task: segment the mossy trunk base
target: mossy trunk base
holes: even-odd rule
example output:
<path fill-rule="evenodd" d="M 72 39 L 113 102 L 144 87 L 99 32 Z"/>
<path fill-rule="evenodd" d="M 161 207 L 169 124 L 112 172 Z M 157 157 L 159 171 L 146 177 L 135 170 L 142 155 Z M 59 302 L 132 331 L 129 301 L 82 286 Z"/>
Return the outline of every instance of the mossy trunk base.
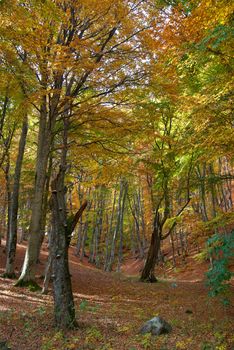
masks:
<path fill-rule="evenodd" d="M 31 291 L 35 292 L 36 291 L 41 291 L 42 288 L 34 281 L 32 280 L 30 281 L 18 280 L 15 284 L 14 286 L 19 287 L 27 288 Z"/>
<path fill-rule="evenodd" d="M 0 276 L 3 278 L 13 279 L 17 279 L 17 277 L 15 273 L 4 273 Z"/>

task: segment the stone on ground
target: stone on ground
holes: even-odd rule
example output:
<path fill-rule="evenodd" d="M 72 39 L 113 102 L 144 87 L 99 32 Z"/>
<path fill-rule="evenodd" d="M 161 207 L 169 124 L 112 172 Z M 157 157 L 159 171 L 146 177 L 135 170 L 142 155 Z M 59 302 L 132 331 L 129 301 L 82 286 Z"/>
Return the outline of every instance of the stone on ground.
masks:
<path fill-rule="evenodd" d="M 140 334 L 143 334 L 150 333 L 157 336 L 159 335 L 168 333 L 172 331 L 172 328 L 170 324 L 168 323 L 162 318 L 158 316 L 157 316 L 148 321 L 142 326 L 140 330 Z"/>

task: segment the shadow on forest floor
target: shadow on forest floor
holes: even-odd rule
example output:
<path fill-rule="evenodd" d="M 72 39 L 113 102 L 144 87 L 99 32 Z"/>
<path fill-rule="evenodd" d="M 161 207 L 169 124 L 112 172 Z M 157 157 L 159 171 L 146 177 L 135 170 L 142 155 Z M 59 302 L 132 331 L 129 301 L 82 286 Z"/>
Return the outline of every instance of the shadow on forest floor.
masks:
<path fill-rule="evenodd" d="M 0 278 L 0 341 L 6 340 L 13 350 L 51 350 L 56 349 L 67 350 L 71 349 L 80 350 L 140 350 L 147 349 L 168 350 L 181 349 L 206 350 L 210 349 L 225 350 L 231 350 L 234 342 L 233 331 L 234 310 L 230 308 L 226 308 L 215 300 L 208 298 L 204 283 L 195 283 L 178 281 L 174 283 L 175 278 L 169 281 L 164 280 L 155 284 L 140 283 L 136 277 L 128 277 L 121 274 L 106 273 L 90 267 L 86 264 L 82 265 L 72 252 L 70 262 L 76 310 L 79 328 L 75 330 L 63 333 L 53 328 L 53 302 L 51 292 L 47 295 L 42 295 L 38 292 L 31 292 L 25 289 L 14 287 L 14 281 Z M 173 327 L 172 333 L 158 337 L 147 335 L 139 335 L 139 329 L 145 321 L 157 315 L 163 316 Z M 21 266 L 24 257 L 25 245 L 19 245 L 17 253 L 17 267 Z M 42 274 L 45 266 L 46 256 L 45 250 L 42 255 L 38 273 Z M 0 272 L 3 272 L 5 258 L 1 251 Z M 39 278 L 38 283 L 43 282 Z"/>

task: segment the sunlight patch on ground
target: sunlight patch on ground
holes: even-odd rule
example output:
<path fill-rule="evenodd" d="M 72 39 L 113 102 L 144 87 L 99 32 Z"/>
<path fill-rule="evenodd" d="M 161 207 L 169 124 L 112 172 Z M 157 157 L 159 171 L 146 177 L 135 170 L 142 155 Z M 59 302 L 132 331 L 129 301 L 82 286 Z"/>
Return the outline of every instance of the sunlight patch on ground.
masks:
<path fill-rule="evenodd" d="M 102 302 L 106 302 L 106 299 L 104 298 L 99 297 L 101 296 L 95 295 L 90 295 L 77 293 L 73 293 L 74 296 L 78 298 L 85 299 L 87 299 L 91 301 L 96 301 L 101 303 Z"/>
<path fill-rule="evenodd" d="M 9 311 L 10 309 L 10 307 L 7 307 L 3 305 L 0 305 L 0 312 L 5 311 Z"/>
<path fill-rule="evenodd" d="M 45 304 L 52 304 L 52 302 L 51 300 L 47 298 L 43 298 L 33 297 L 28 295 L 15 293 L 9 290 L 5 291 L 0 291 L 0 299 L 11 299 L 13 298 L 18 300 L 22 300 L 27 302 L 31 302 Z"/>

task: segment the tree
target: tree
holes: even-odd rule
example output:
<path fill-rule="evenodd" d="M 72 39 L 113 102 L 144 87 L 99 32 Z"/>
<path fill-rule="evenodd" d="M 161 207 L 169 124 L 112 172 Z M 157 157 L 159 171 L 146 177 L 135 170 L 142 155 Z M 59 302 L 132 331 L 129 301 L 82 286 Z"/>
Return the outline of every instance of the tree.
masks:
<path fill-rule="evenodd" d="M 51 1 L 45 2 L 33 1 L 18 5 L 17 2 L 12 2 L 10 7 L 2 6 L 5 19 L 3 29 L 4 38 L 10 43 L 12 52 L 20 58 L 23 51 L 28 55 L 25 65 L 35 82 L 34 89 L 28 93 L 32 104 L 38 112 L 39 119 L 38 144 L 35 174 L 34 199 L 33 200 L 29 240 L 24 264 L 18 285 L 28 283 L 35 278 L 35 268 L 38 257 L 39 234 L 44 196 L 44 189 L 48 159 L 57 126 L 68 100 L 72 106 L 72 114 L 74 118 L 79 118 L 81 123 L 87 101 L 96 99 L 96 103 L 101 103 L 102 98 L 135 81 L 139 81 L 144 75 L 144 68 L 139 66 L 134 59 L 137 55 L 139 60 L 141 56 L 140 46 L 143 39 L 141 34 L 149 25 L 145 12 L 139 10 L 145 8 L 147 11 L 147 4 L 129 1 L 125 3 L 119 2 L 114 4 L 109 1 L 101 5 L 97 2 L 91 4 L 87 1 L 72 5 L 68 0 L 63 3 Z M 13 30 L 8 27 L 11 22 L 16 23 Z M 24 35 L 26 30 L 28 36 Z M 21 71 L 22 76 L 25 71 Z"/>
<path fill-rule="evenodd" d="M 14 265 L 16 250 L 17 239 L 18 213 L 19 197 L 19 193 L 21 173 L 24 151 L 26 143 L 26 139 L 28 130 L 28 120 L 27 113 L 26 111 L 22 124 L 22 128 L 20 137 L 18 153 L 16 163 L 14 175 L 14 179 L 13 188 L 11 199 L 11 203 L 7 204 L 10 206 L 9 239 L 7 250 L 7 256 L 6 267 L 4 275 L 6 277 L 11 278 L 15 277 L 14 269 Z"/>
<path fill-rule="evenodd" d="M 146 166 L 150 168 L 153 178 L 153 209 L 154 213 L 153 230 L 151 237 L 151 241 L 146 260 L 141 276 L 142 281 L 154 282 L 157 280 L 154 274 L 154 270 L 159 254 L 161 241 L 167 238 L 172 232 L 178 221 L 178 219 L 190 201 L 190 178 L 193 165 L 193 154 L 186 155 L 187 149 L 183 143 L 183 129 L 178 129 L 178 125 L 176 115 L 172 105 L 169 101 L 165 100 L 162 102 L 153 102 L 149 103 L 151 122 L 150 126 L 153 130 L 151 132 L 154 138 L 154 142 L 150 146 L 153 148 L 148 150 L 148 157 L 142 159 Z"/>

